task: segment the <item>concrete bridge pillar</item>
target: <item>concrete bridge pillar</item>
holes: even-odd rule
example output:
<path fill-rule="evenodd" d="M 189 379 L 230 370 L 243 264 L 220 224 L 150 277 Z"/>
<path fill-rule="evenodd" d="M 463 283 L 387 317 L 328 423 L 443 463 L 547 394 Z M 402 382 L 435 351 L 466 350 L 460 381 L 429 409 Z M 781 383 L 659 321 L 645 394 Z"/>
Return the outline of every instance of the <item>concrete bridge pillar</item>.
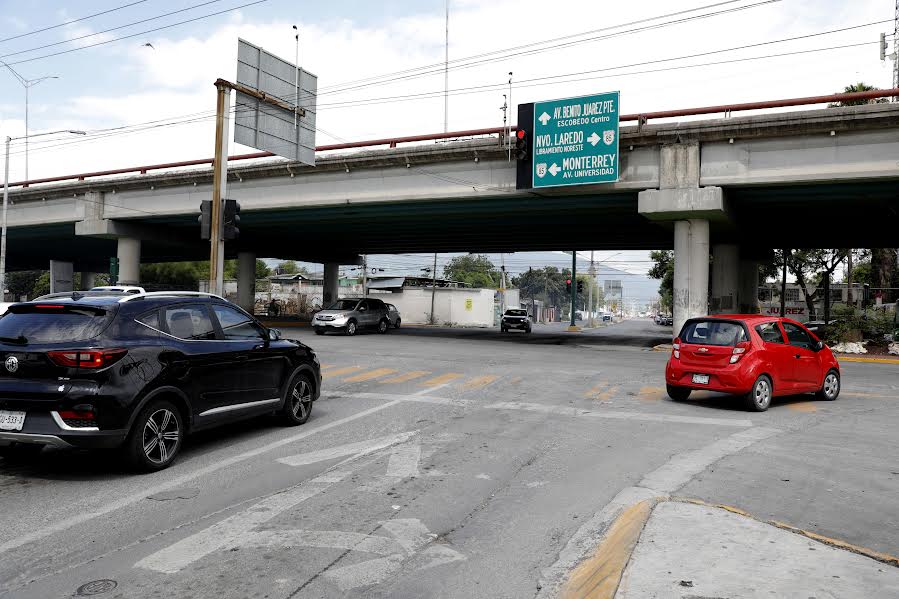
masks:
<path fill-rule="evenodd" d="M 96 279 L 97 273 L 93 272 L 81 271 L 81 283 L 80 290 L 88 290 L 95 286 L 96 286 Z"/>
<path fill-rule="evenodd" d="M 119 237 L 117 243 L 117 256 L 119 264 L 119 268 L 118 283 L 122 285 L 138 285 L 140 281 L 140 267 L 141 245 L 140 239 L 132 237 Z"/>
<path fill-rule="evenodd" d="M 324 263 L 323 288 L 323 297 L 322 308 L 326 307 L 338 299 L 339 281 L 339 263 Z"/>
<path fill-rule="evenodd" d="M 741 259 L 739 262 L 739 282 L 738 299 L 739 303 L 738 308 L 740 313 L 747 314 L 754 314 L 759 312 L 758 296 L 759 260 Z"/>
<path fill-rule="evenodd" d="M 650 220 L 674 223 L 674 253 L 675 267 L 673 301 L 674 333 L 676 336 L 687 319 L 707 314 L 709 301 L 708 285 L 709 279 L 709 239 L 711 222 L 728 220 L 723 191 L 720 187 L 700 187 L 700 147 L 697 141 L 665 145 L 660 148 L 659 177 L 659 189 L 642 191 L 638 195 L 638 212 Z M 732 293 L 736 294 L 736 282 Z"/>
<path fill-rule="evenodd" d="M 699 219 L 675 221 L 674 226 L 674 283 L 673 298 L 674 336 L 678 335 L 684 323 L 687 319 L 708 314 L 709 255 L 709 224 L 707 220 Z"/>
<path fill-rule="evenodd" d="M 256 257 L 255 253 L 249 252 L 239 252 L 237 258 L 238 262 L 237 267 L 237 285 L 238 305 L 245 310 L 252 314 L 254 310 L 255 302 L 255 275 Z"/>
<path fill-rule="evenodd" d="M 739 247 L 735 244 L 714 244 L 712 248 L 712 274 L 710 307 L 712 313 L 733 313 L 738 310 L 739 286 Z"/>

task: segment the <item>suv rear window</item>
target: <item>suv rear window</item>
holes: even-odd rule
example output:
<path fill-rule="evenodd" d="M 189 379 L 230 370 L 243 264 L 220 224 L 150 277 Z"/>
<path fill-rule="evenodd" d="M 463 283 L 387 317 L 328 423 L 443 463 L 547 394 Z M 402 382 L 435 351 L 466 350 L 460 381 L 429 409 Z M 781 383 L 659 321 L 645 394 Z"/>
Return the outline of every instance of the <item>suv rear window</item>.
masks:
<path fill-rule="evenodd" d="M 702 345 L 725 346 L 733 346 L 745 340 L 745 331 L 741 325 L 733 322 L 714 320 L 689 321 L 682 331 L 681 338 L 684 343 Z"/>
<path fill-rule="evenodd" d="M 27 307 L 8 312 L 0 318 L 0 337 L 7 339 L 24 338 L 26 343 L 49 343 L 87 340 L 98 336 L 106 327 L 110 319 L 106 311 L 82 310 L 40 310 Z"/>

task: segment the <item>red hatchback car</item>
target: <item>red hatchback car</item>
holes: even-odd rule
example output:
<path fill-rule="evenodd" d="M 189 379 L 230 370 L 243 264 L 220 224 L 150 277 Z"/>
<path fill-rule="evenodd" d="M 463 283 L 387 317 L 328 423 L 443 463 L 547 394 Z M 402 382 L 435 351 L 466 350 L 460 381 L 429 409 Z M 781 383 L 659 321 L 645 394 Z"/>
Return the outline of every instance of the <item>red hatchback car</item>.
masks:
<path fill-rule="evenodd" d="M 821 399 L 836 400 L 840 390 L 840 367 L 830 349 L 813 334 L 799 323 L 789 319 L 758 315 L 718 315 L 687 320 L 675 341 L 665 374 L 668 395 L 675 400 L 686 400 L 693 390 L 708 390 L 744 396 L 749 411 L 765 411 L 774 397 L 804 393 L 816 393 Z"/>

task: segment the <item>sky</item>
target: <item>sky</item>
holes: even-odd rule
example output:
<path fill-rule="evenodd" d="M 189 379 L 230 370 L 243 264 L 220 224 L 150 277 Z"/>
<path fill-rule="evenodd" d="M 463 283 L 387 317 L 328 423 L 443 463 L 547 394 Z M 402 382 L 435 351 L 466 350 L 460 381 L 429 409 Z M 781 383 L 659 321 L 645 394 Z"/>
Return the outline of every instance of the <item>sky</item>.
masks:
<path fill-rule="evenodd" d="M 82 129 L 87 136 L 51 135 L 30 140 L 29 178 L 209 157 L 214 149 L 215 78 L 234 79 L 238 36 L 292 61 L 295 50 L 293 24 L 300 28 L 300 65 L 319 77 L 317 144 L 442 131 L 444 127 L 445 0 L 303 2 L 294 0 L 104 0 L 90 1 L 32 0 L 25 2 L 0 1 L 0 59 L 29 80 L 55 76 L 32 85 L 29 92 L 29 132 Z M 893 31 L 894 0 L 634 0 L 630 2 L 506 0 L 449 0 L 449 130 L 501 126 L 503 98 L 512 71 L 512 115 L 516 104 L 620 89 L 622 113 L 833 93 L 858 80 L 883 88 L 891 84 L 891 63 L 879 61 L 878 34 Z M 24 89 L 15 77 L 0 64 L 0 136 L 24 135 Z M 615 266 L 645 272 L 648 265 L 646 252 L 626 252 L 615 258 Z M 12 142 L 9 180 L 24 179 L 25 165 L 22 142 Z M 428 66 L 422 76 L 397 75 L 372 81 L 372 77 Z M 564 39 L 511 51 L 515 47 L 558 38 Z M 232 143 L 231 153 L 253 151 Z M 597 260 L 615 254 L 599 252 Z"/>

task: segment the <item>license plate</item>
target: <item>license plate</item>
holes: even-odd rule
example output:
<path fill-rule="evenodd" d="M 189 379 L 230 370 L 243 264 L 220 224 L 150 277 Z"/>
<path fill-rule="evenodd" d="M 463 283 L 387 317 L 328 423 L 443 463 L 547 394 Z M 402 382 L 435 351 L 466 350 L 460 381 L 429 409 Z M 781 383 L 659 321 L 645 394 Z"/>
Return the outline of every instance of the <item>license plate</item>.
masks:
<path fill-rule="evenodd" d="M 14 411 L 0 410 L 0 430 L 8 430 L 12 431 L 21 430 L 23 426 L 26 414 L 24 411 Z"/>
<path fill-rule="evenodd" d="M 695 384 L 708 384 L 710 376 L 706 374 L 692 374 L 692 382 Z"/>

